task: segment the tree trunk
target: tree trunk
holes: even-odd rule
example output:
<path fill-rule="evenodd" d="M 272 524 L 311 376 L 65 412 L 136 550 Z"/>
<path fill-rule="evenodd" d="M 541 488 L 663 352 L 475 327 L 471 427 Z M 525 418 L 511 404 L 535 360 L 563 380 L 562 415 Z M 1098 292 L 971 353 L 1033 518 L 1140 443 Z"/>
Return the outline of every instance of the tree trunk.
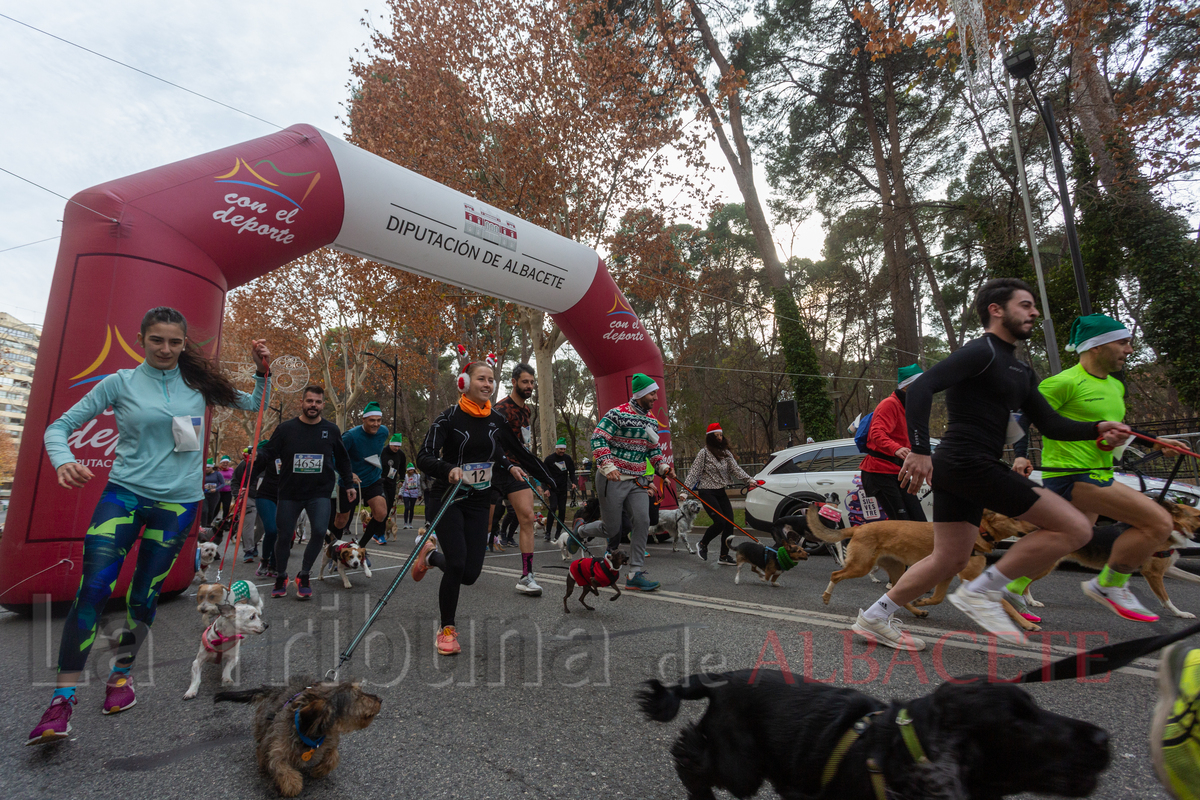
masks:
<path fill-rule="evenodd" d="M 545 330 L 545 313 L 531 308 L 522 308 L 520 315 L 521 325 L 529 337 L 535 361 L 534 365 L 538 378 L 537 402 L 538 420 L 538 438 L 543 444 L 543 453 L 549 454 L 557 437 L 556 433 L 553 367 L 553 356 L 567 339 L 557 325 L 552 323 L 549 331 Z"/>
<path fill-rule="evenodd" d="M 881 212 L 885 258 L 889 267 L 889 293 L 891 302 L 896 351 L 894 355 L 897 368 L 908 363 L 907 358 L 916 358 L 920 351 L 920 343 L 917 330 L 915 302 L 912 293 L 911 268 L 904 243 L 903 225 L 898 220 L 887 156 L 884 151 L 882 135 L 879 130 L 871 97 L 867 71 L 862 67 L 859 72 L 859 88 L 862 104 L 860 111 L 871 143 L 881 199 Z M 894 105 L 894 92 L 890 88 L 890 81 L 885 81 L 888 93 L 884 100 L 887 105 Z M 885 72 L 890 76 L 890 68 L 885 66 Z M 893 160 L 899 156 L 893 151 Z M 888 128 L 896 129 L 893 122 Z"/>

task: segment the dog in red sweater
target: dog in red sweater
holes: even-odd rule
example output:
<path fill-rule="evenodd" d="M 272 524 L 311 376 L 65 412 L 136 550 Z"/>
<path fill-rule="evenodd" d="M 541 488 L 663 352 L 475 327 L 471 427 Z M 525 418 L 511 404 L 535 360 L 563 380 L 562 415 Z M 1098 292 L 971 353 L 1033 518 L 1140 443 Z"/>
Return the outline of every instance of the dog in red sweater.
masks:
<path fill-rule="evenodd" d="M 589 593 L 599 596 L 599 588 L 611 586 L 616 593 L 609 601 L 616 601 L 621 594 L 618 584 L 619 570 L 626 562 L 627 557 L 622 550 L 606 554 L 603 558 L 590 557 L 577 559 L 570 564 L 566 585 L 566 592 L 563 602 L 565 613 L 570 613 L 567 604 L 577 584 L 583 588 L 578 601 L 588 610 L 596 610 L 584 601 Z"/>

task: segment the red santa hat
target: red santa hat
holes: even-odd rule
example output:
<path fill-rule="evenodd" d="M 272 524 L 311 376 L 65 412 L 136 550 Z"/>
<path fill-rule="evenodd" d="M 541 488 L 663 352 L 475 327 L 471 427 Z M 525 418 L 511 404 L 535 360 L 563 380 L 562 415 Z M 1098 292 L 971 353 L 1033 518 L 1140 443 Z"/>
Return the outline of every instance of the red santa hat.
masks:
<path fill-rule="evenodd" d="M 706 435 L 716 433 L 724 433 L 719 423 L 713 423 L 709 424 L 706 430 Z"/>

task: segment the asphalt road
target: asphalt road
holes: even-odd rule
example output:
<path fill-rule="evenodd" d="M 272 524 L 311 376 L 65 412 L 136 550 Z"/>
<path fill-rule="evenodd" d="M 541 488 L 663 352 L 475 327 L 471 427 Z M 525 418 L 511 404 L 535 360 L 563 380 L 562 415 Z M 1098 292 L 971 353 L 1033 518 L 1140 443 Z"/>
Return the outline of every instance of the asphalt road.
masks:
<path fill-rule="evenodd" d="M 793 673 L 828 679 L 883 698 L 906 698 L 930 692 L 946 677 L 989 672 L 1009 677 L 1039 664 L 1041 645 L 993 650 L 948 603 L 910 629 L 935 642 L 917 658 L 889 650 L 872 652 L 845 632 L 858 608 L 872 602 L 883 588 L 865 578 L 839 584 L 828 607 L 819 598 L 836 563 L 828 556 L 813 558 L 786 574 L 777 590 L 752 579 L 735 587 L 732 570 L 656 544 L 647 565 L 664 589 L 652 595 L 625 594 L 613 604 L 604 596 L 593 613 L 572 602 L 570 615 L 562 613 L 563 564 L 556 551 L 540 552 L 537 562 L 545 595 L 538 600 L 516 594 L 519 553 L 489 554 L 479 583 L 463 590 L 458 619 L 464 653 L 453 660 L 435 656 L 437 571 L 419 585 L 407 578 L 342 676 L 364 679 L 383 700 L 383 711 L 370 728 L 342 738 L 341 765 L 326 779 L 306 782 L 305 798 L 663 798 L 684 796 L 667 752 L 682 725 L 703 713 L 703 703 L 688 704 L 675 722 L 663 725 L 642 719 L 632 697 L 641 682 L 655 676 L 670 680 L 695 671 L 748 668 L 759 660 L 776 661 L 774 640 Z M 110 655 L 98 646 L 92 655 L 90 684 L 81 688 L 70 741 L 31 749 L 23 743 L 49 698 L 61 624 L 0 613 L 0 660 L 2 731 L 0 796 L 4 798 L 277 798 L 255 765 L 249 707 L 210 702 L 220 683 L 217 667 L 206 666 L 198 700 L 182 701 L 202 626 L 187 596 L 162 603 L 151 639 L 135 666 L 138 705 L 112 718 L 99 713 Z M 350 591 L 335 580 L 317 585 L 311 602 L 265 598 L 269 632 L 244 643 L 239 686 L 252 686 L 302 673 L 322 674 L 361 625 L 368 609 L 398 572 L 408 535 L 373 552 L 374 577 L 353 576 Z M 1098 683 L 1062 682 L 1028 688 L 1041 706 L 1102 725 L 1112 734 L 1113 762 L 1094 797 L 1165 798 L 1148 759 L 1147 730 L 1156 695 L 1153 657 Z M 1083 572 L 1061 571 L 1034 585 L 1057 656 L 1083 639 L 1091 646 L 1180 628 L 1187 622 L 1173 617 L 1149 626 L 1121 620 L 1087 600 L 1078 588 Z M 1200 613 L 1200 586 L 1172 580 L 1168 588 L 1178 607 Z M 107 628 L 121 623 L 122 612 L 114 608 L 105 618 Z M 1134 578 L 1136 592 L 1153 601 L 1143 580 Z"/>

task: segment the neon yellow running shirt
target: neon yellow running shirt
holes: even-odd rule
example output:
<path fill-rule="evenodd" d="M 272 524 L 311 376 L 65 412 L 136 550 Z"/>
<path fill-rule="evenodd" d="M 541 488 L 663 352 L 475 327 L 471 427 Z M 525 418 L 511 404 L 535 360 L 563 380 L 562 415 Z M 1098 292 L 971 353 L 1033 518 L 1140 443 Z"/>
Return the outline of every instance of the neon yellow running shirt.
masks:
<path fill-rule="evenodd" d="M 1123 421 L 1125 413 L 1125 385 L 1113 376 L 1101 379 L 1089 374 L 1080 363 L 1040 382 L 1039 389 L 1052 408 L 1067 418 L 1080 421 Z M 1086 473 L 1099 480 L 1112 478 L 1113 453 L 1100 450 L 1094 440 L 1074 441 L 1059 441 L 1044 437 L 1042 456 L 1042 475 L 1051 476 L 1067 474 Z"/>

